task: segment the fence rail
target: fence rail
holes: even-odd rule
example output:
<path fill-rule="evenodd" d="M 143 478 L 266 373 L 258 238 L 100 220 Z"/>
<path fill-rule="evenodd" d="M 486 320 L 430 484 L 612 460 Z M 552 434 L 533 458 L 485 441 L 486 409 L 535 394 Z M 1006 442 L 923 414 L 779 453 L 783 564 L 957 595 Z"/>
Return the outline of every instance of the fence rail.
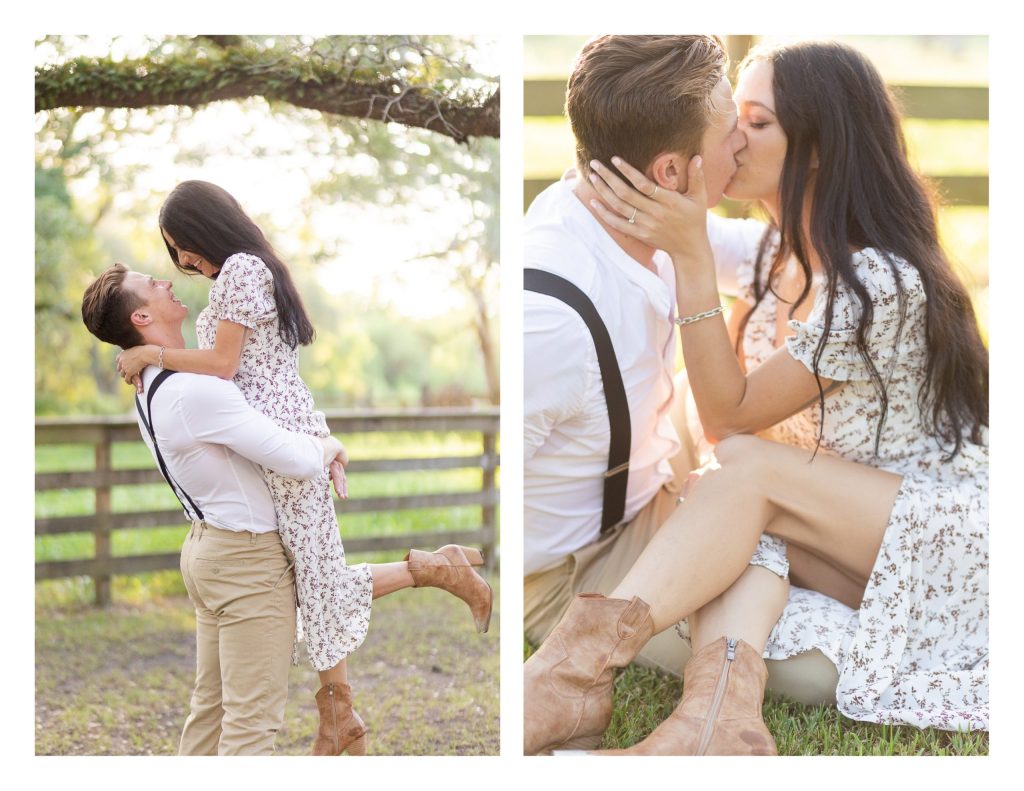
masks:
<path fill-rule="evenodd" d="M 893 85 L 891 87 L 898 98 L 905 117 L 932 120 L 989 120 L 989 89 L 984 86 Z M 531 79 L 524 82 L 524 116 L 529 117 L 550 117 L 563 115 L 566 79 Z M 928 177 L 937 183 L 943 199 L 952 205 L 988 206 L 989 179 L 984 175 L 951 175 L 937 174 Z M 541 191 L 560 177 L 561 173 L 552 173 L 546 178 L 529 178 L 524 180 L 524 211 Z M 739 204 L 724 200 L 723 205 L 729 215 L 745 213 Z M 731 59 L 737 63 L 746 50 L 742 49 L 739 59 L 734 54 Z"/>
<path fill-rule="evenodd" d="M 348 466 L 349 473 L 464 469 L 471 468 L 482 470 L 481 489 L 474 491 L 356 498 L 334 504 L 337 513 L 349 514 L 460 506 L 481 506 L 481 519 L 479 528 L 345 539 L 346 552 L 352 553 L 434 546 L 439 543 L 480 544 L 490 565 L 496 558 L 498 493 L 495 474 L 501 462 L 496 449 L 500 418 L 497 407 L 476 410 L 432 408 L 400 411 L 327 410 L 327 422 L 332 432 L 343 435 L 356 433 L 450 431 L 479 433 L 482 452 L 464 456 L 355 460 Z M 94 578 L 97 604 L 109 604 L 112 575 L 178 568 L 178 553 L 113 557 L 111 550 L 111 535 L 114 530 L 162 527 L 183 522 L 182 509 L 121 512 L 111 510 L 111 487 L 163 483 L 158 469 L 113 469 L 111 459 L 114 442 L 141 442 L 137 421 L 131 416 L 84 418 L 37 418 L 35 444 L 91 444 L 94 448 L 94 470 L 37 473 L 35 492 L 74 488 L 94 489 L 95 503 L 93 514 L 57 517 L 40 517 L 35 520 L 36 536 L 91 532 L 96 544 L 93 558 L 36 562 L 36 580 L 42 580 L 84 575 Z"/>

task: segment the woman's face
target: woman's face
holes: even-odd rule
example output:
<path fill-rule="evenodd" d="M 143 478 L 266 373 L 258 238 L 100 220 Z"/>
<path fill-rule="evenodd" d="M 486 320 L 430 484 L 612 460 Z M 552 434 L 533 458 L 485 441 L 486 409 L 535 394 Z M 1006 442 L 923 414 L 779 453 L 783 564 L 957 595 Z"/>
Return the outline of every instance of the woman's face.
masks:
<path fill-rule="evenodd" d="M 744 200 L 761 200 L 770 207 L 777 204 L 787 146 L 787 138 L 775 114 L 775 103 L 773 91 L 773 65 L 766 61 L 755 61 L 741 73 L 734 95 L 739 115 L 738 126 L 745 134 L 747 146 L 737 154 L 737 172 L 724 192 L 729 198 Z"/>
<path fill-rule="evenodd" d="M 221 268 L 216 266 L 209 262 L 199 254 L 179 248 L 174 240 L 166 230 L 161 229 L 164 238 L 166 242 L 176 254 L 178 261 L 181 266 L 195 270 L 207 278 L 214 279 Z"/>

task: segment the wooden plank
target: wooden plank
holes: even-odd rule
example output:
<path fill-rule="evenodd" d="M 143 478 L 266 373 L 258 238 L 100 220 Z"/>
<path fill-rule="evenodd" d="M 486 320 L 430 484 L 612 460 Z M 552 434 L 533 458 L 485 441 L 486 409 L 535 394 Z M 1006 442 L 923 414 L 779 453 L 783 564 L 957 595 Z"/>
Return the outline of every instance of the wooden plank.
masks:
<path fill-rule="evenodd" d="M 129 575 L 152 571 L 179 569 L 180 552 L 109 558 L 105 560 L 90 558 L 65 561 L 49 561 L 36 563 L 36 580 L 56 579 L 77 576 L 116 575 Z M 417 548 L 433 550 L 442 545 L 450 543 L 469 545 L 480 545 L 484 543 L 485 531 L 481 528 L 451 531 L 435 531 L 386 536 L 347 539 L 344 543 L 347 554 Z"/>
<path fill-rule="evenodd" d="M 120 513 L 111 514 L 110 524 L 111 530 L 135 528 L 164 527 L 184 526 L 188 523 L 182 509 L 172 510 Z M 95 528 L 96 520 L 95 515 L 81 515 L 81 516 L 37 518 L 35 528 L 36 535 L 50 535 L 91 531 Z"/>
<path fill-rule="evenodd" d="M 989 201 L 989 178 L 985 176 L 930 176 L 930 180 L 938 183 L 942 202 L 946 205 L 967 206 L 987 206 Z"/>
<path fill-rule="evenodd" d="M 523 98 L 524 116 L 563 116 L 567 83 L 567 77 L 563 79 L 536 79 L 524 81 L 523 92 Z"/>
<path fill-rule="evenodd" d="M 36 474 L 35 491 L 78 488 L 93 488 L 99 486 L 122 486 L 161 483 L 165 481 L 156 467 L 144 469 L 73 472 L 43 473 Z"/>
<path fill-rule="evenodd" d="M 437 531 L 400 535 L 359 538 L 343 538 L 346 554 L 352 554 L 358 552 L 371 552 L 389 550 L 406 550 L 410 548 L 416 548 L 433 550 L 443 545 L 451 543 L 470 545 L 482 545 L 486 536 L 484 529 L 478 528 L 469 530 L 453 531 Z"/>
<path fill-rule="evenodd" d="M 498 501 L 498 492 L 472 491 L 474 492 L 412 495 L 367 498 L 342 501 L 335 501 L 335 511 L 342 515 L 359 513 L 408 510 L 431 508 L 479 505 L 496 505 Z"/>
<path fill-rule="evenodd" d="M 94 558 L 65 561 L 53 561 L 36 563 L 36 580 L 54 579 L 75 576 L 111 575 L 115 574 L 128 575 L 151 571 L 179 568 L 180 553 L 166 553 L 160 554 L 126 557 L 117 557 L 100 560 Z"/>
<path fill-rule="evenodd" d="M 94 488 L 98 486 L 124 486 L 163 483 L 164 479 L 155 467 L 147 469 L 112 470 L 105 473 L 96 471 L 41 473 L 36 475 L 35 491 L 80 488 Z M 473 468 L 478 469 L 488 469 L 487 465 L 501 465 L 498 456 L 471 456 L 401 459 L 375 459 L 350 462 L 348 473 L 436 470 Z"/>
<path fill-rule="evenodd" d="M 937 120 L 989 120 L 989 89 L 985 86 L 897 85 L 892 86 L 905 117 L 911 118 Z"/>
<path fill-rule="evenodd" d="M 496 508 L 492 505 L 483 505 L 481 511 L 483 528 L 485 532 L 484 546 L 488 570 L 493 570 L 496 559 Z M 493 465 L 484 469 L 482 476 L 482 492 L 489 494 L 496 494 L 495 477 L 495 469 Z M 485 433 L 483 437 L 483 447 L 484 455 L 488 457 L 495 455 L 496 451 L 496 436 L 491 433 Z"/>
<path fill-rule="evenodd" d="M 336 513 L 347 514 L 477 505 L 484 506 L 496 506 L 499 500 L 498 492 L 471 491 L 459 493 L 445 493 L 364 498 L 335 502 Z M 187 523 L 181 509 L 157 511 L 117 513 L 110 515 L 110 530 L 141 528 L 183 526 Z M 97 517 L 93 514 L 80 516 L 36 518 L 35 535 L 52 535 L 68 533 L 93 531 L 97 524 Z"/>
<path fill-rule="evenodd" d="M 988 206 L 989 180 L 988 176 L 964 176 L 930 175 L 928 179 L 937 183 L 945 205 Z M 541 191 L 558 179 L 560 173 L 549 179 L 524 179 L 524 212 Z M 737 202 L 730 202 L 732 207 L 738 206 Z M 743 216 L 741 212 L 737 212 L 737 216 Z"/>
<path fill-rule="evenodd" d="M 339 434 L 366 432 L 370 433 L 400 431 L 475 431 L 496 430 L 499 420 L 495 415 L 465 413 L 435 416 L 409 416 L 369 415 L 361 417 L 328 418 L 327 422 L 331 432 Z"/>
<path fill-rule="evenodd" d="M 387 459 L 352 461 L 347 468 L 348 473 L 369 472 L 456 469 L 472 468 L 479 469 L 492 469 L 500 463 L 497 456 L 478 455 L 474 456 L 430 458 L 398 459 Z"/>
<path fill-rule="evenodd" d="M 94 557 L 101 564 L 111 559 L 111 490 L 109 486 L 99 486 L 95 488 L 94 497 L 95 506 Z M 94 574 L 95 603 L 99 606 L 105 606 L 111 603 L 111 579 L 109 573 Z M 95 445 L 95 469 L 102 477 L 109 473 L 111 461 L 111 444 L 107 436 L 105 440 Z"/>
<path fill-rule="evenodd" d="M 989 120 L 989 90 L 987 86 L 895 85 L 890 86 L 898 98 L 904 117 L 937 120 Z M 538 79 L 524 81 L 524 117 L 547 117 L 563 115 L 566 79 Z"/>
<path fill-rule="evenodd" d="M 329 428 L 340 433 L 354 433 L 360 431 L 472 431 L 499 430 L 499 410 L 496 406 L 473 409 L 437 407 L 414 410 L 325 410 Z M 136 419 L 130 414 L 119 416 L 101 416 L 84 420 L 78 417 L 37 418 L 35 435 L 36 445 L 85 443 L 94 444 L 102 440 L 108 431 L 113 442 L 141 441 Z"/>

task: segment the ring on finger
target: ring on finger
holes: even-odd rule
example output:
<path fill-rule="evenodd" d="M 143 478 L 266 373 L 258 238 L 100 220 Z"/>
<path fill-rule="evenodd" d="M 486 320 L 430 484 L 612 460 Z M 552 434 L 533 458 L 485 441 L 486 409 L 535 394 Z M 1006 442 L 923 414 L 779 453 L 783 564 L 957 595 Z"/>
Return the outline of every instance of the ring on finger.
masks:
<path fill-rule="evenodd" d="M 656 196 L 656 195 L 660 188 L 660 186 L 656 184 L 654 186 L 653 192 L 648 195 L 645 196 L 652 199 Z"/>
<path fill-rule="evenodd" d="M 633 206 L 633 211 L 631 216 L 629 217 L 628 222 L 630 224 L 635 224 L 636 214 L 637 216 L 638 208 Z"/>

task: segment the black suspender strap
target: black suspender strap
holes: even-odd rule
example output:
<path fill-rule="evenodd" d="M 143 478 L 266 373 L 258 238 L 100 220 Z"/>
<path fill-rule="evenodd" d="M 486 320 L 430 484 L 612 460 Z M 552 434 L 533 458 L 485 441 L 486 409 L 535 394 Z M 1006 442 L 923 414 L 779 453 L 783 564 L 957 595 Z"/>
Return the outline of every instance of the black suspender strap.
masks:
<path fill-rule="evenodd" d="M 600 369 L 610 426 L 610 439 L 608 463 L 604 484 L 601 532 L 606 532 L 623 520 L 625 509 L 631 441 L 631 427 L 629 407 L 620 370 L 609 333 L 596 308 L 583 291 L 566 279 L 543 270 L 526 268 L 524 272 L 524 284 L 526 290 L 551 296 L 567 304 L 578 313 L 590 331 L 595 347 Z"/>
<path fill-rule="evenodd" d="M 136 394 L 136 405 L 141 418 L 153 442 L 153 447 L 161 473 L 172 489 L 175 495 L 190 518 L 203 520 L 204 516 L 202 511 L 191 498 L 170 475 L 158 446 L 152 424 L 152 400 L 155 393 L 160 386 L 174 371 L 168 370 L 162 370 L 154 379 L 148 387 L 147 404 L 148 418 L 142 407 L 141 401 Z M 184 505 L 186 499 L 189 506 Z"/>

